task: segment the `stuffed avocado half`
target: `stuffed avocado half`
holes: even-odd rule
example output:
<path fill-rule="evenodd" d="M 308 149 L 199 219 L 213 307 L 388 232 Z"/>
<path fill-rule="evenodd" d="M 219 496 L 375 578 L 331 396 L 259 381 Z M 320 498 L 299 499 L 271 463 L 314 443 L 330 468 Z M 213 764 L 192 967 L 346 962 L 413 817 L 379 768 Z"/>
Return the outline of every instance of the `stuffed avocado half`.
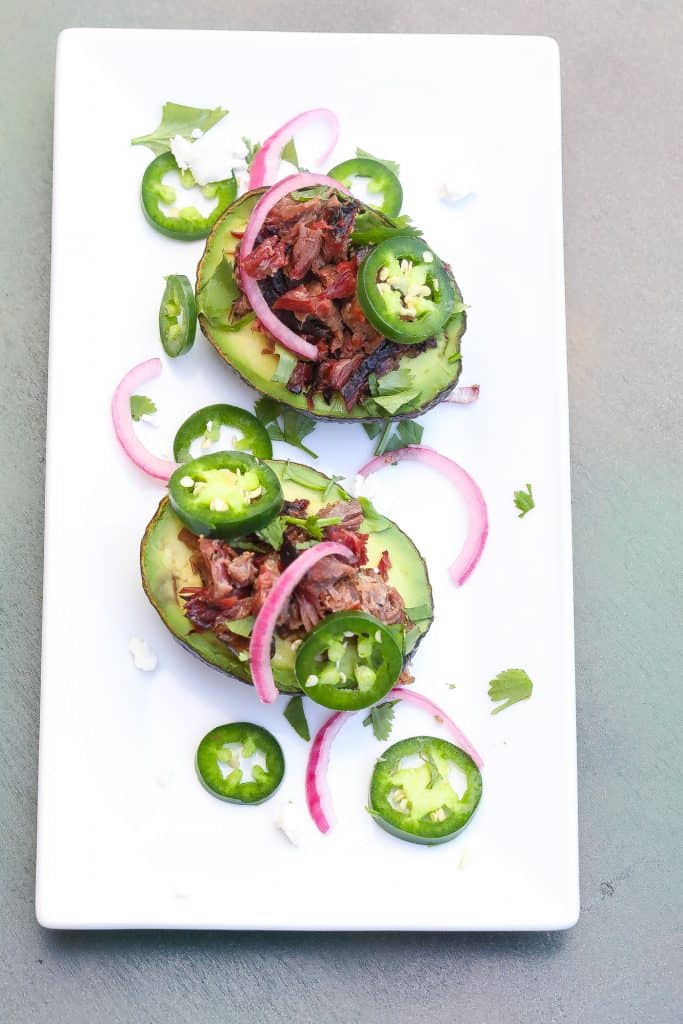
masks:
<path fill-rule="evenodd" d="M 412 541 L 393 522 L 380 515 L 366 499 L 355 500 L 333 480 L 313 468 L 286 461 L 268 460 L 260 465 L 280 483 L 283 502 L 279 517 L 266 529 L 237 541 L 195 536 L 164 497 L 142 538 L 140 557 L 142 584 L 150 601 L 178 642 L 212 666 L 249 684 L 252 680 L 249 663 L 249 632 L 263 599 L 287 564 L 320 539 L 335 540 L 350 547 L 356 556 L 349 567 L 327 557 L 300 584 L 278 622 L 271 667 L 277 688 L 287 694 L 303 690 L 294 668 L 299 648 L 319 625 L 349 609 L 374 614 L 381 628 L 393 630 L 405 664 L 433 621 L 433 601 L 426 565 Z M 191 467 L 201 461 L 183 466 L 189 487 Z M 276 522 L 281 536 L 271 532 Z"/>
<path fill-rule="evenodd" d="M 240 284 L 240 246 L 255 206 L 267 190 L 260 189 L 239 197 L 215 224 L 198 267 L 196 284 L 198 316 L 202 331 L 224 361 L 251 386 L 279 402 L 316 417 L 341 421 L 371 421 L 416 417 L 440 401 L 456 386 L 461 371 L 460 344 L 467 325 L 461 293 L 450 269 L 410 227 L 403 228 L 382 213 L 334 190 L 309 190 L 282 197 L 269 214 L 253 248 L 245 260 L 272 315 L 293 332 L 316 358 L 294 353 L 262 329 Z"/>

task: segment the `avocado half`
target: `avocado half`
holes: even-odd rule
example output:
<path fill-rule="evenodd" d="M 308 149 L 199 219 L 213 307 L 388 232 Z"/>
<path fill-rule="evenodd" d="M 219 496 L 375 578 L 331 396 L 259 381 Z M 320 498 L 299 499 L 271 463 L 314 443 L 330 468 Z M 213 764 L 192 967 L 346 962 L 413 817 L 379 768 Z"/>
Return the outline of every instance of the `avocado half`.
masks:
<path fill-rule="evenodd" d="M 202 331 L 224 361 L 248 384 L 260 392 L 313 417 L 337 421 L 385 421 L 385 417 L 372 416 L 359 406 L 348 412 L 340 395 L 335 394 L 329 405 L 321 394 L 315 394 L 310 406 L 304 394 L 293 395 L 285 385 L 272 379 L 278 367 L 279 355 L 267 351 L 271 343 L 251 322 L 236 330 L 219 326 L 202 312 L 202 293 L 220 268 L 223 259 L 234 269 L 235 249 L 239 238 L 244 233 L 248 219 L 257 201 L 266 190 L 261 189 L 245 193 L 232 204 L 217 221 L 207 240 L 206 247 L 197 269 L 196 287 L 199 324 Z M 461 360 L 448 361 L 460 353 L 461 340 L 466 330 L 466 315 L 464 311 L 454 315 L 437 338 L 437 346 L 412 357 L 408 356 L 401 359 L 398 367 L 410 369 L 421 392 L 414 409 L 388 417 L 393 420 L 415 418 L 440 402 L 457 384 L 461 370 Z M 457 302 L 462 303 L 461 292 L 453 278 Z M 378 211 L 371 211 L 375 216 L 384 219 Z"/>
<path fill-rule="evenodd" d="M 142 539 L 140 553 L 142 584 L 147 596 L 169 630 L 184 647 L 218 670 L 252 685 L 252 679 L 248 663 L 239 660 L 230 648 L 210 632 L 192 632 L 192 624 L 186 617 L 177 592 L 186 586 L 201 586 L 201 579 L 191 569 L 189 549 L 177 538 L 183 525 L 169 505 L 167 498 L 163 498 Z M 407 657 L 412 654 L 433 621 L 433 605 L 432 592 L 425 563 L 410 538 L 388 519 L 389 525 L 380 532 L 369 532 L 368 563 L 376 564 L 384 550 L 388 550 L 391 560 L 388 580 L 401 594 L 407 607 L 427 606 L 431 611 L 430 616 L 420 621 L 407 637 Z M 280 478 L 285 499 L 307 498 L 312 514 L 321 507 L 321 490 L 330 482 L 327 476 L 307 466 L 271 459 L 268 464 Z M 301 690 L 294 673 L 294 652 L 286 640 L 276 636 L 273 672 L 277 688 L 284 693 L 295 693 Z M 327 501 L 348 500 L 351 496 L 336 484 L 331 490 Z M 284 478 L 287 465 L 296 468 L 297 482 Z M 361 524 L 361 533 L 371 529 Z M 311 488 L 303 484 L 310 479 Z"/>

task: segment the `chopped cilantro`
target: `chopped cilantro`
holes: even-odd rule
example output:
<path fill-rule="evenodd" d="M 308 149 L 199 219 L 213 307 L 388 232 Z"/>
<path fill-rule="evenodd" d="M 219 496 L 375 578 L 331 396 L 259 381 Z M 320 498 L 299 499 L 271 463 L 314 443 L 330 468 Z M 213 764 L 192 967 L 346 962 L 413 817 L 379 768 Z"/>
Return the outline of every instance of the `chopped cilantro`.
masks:
<path fill-rule="evenodd" d="M 381 432 L 383 428 L 381 423 L 375 422 L 364 422 L 362 425 L 365 432 L 370 439 L 374 439 Z"/>
<path fill-rule="evenodd" d="M 414 420 L 404 420 L 396 424 L 388 421 L 381 435 L 374 452 L 378 456 L 414 444 L 419 444 L 423 435 L 423 426 Z"/>
<path fill-rule="evenodd" d="M 283 148 L 281 152 L 281 159 L 293 165 L 297 170 L 301 170 L 295 145 L 294 140 L 290 139 Z"/>
<path fill-rule="evenodd" d="M 302 696 L 296 694 L 287 704 L 284 710 L 284 716 L 300 737 L 306 741 L 310 741 L 310 731 L 306 717 L 303 703 Z"/>
<path fill-rule="evenodd" d="M 395 714 L 394 705 L 400 702 L 397 700 L 390 700 L 377 705 L 371 708 L 368 715 L 363 721 L 363 726 L 372 726 L 373 732 L 376 738 L 381 741 L 387 740 L 391 734 Z"/>
<path fill-rule="evenodd" d="M 357 147 L 356 150 L 356 156 L 362 158 L 370 159 L 382 164 L 394 173 L 398 177 L 400 173 L 400 165 L 393 161 L 376 157 L 361 148 Z"/>
<path fill-rule="evenodd" d="M 357 246 L 375 245 L 389 238 L 397 236 L 405 236 L 418 237 L 422 235 L 422 231 L 411 224 L 410 217 L 403 215 L 392 218 L 388 218 L 373 211 L 367 210 L 358 214 L 355 221 L 354 229 L 350 236 L 353 244 Z"/>
<path fill-rule="evenodd" d="M 284 532 L 284 524 L 279 516 L 277 517 L 256 533 L 257 535 L 274 550 L 279 550 L 282 545 Z"/>
<path fill-rule="evenodd" d="M 131 145 L 144 145 L 151 149 L 155 155 L 159 155 L 170 150 L 170 142 L 177 134 L 189 140 L 193 137 L 192 132 L 198 128 L 204 133 L 226 116 L 228 112 L 219 107 L 214 109 L 198 108 L 167 102 L 162 109 L 162 121 L 152 133 L 131 139 Z"/>
<path fill-rule="evenodd" d="M 344 479 L 343 475 L 333 475 L 329 480 L 322 493 L 321 500 L 323 504 L 328 502 L 334 497 L 334 493 L 337 488 L 338 481 Z"/>
<path fill-rule="evenodd" d="M 313 458 L 318 458 L 317 454 L 303 444 L 303 439 L 315 429 L 315 423 L 310 417 L 284 406 L 268 396 L 264 396 L 256 401 L 254 408 L 255 415 L 266 428 L 271 439 L 285 442 L 304 451 Z"/>
<path fill-rule="evenodd" d="M 254 413 L 257 419 L 265 426 L 277 419 L 282 407 L 279 402 L 268 396 L 263 396 L 256 401 L 254 408 Z"/>
<path fill-rule="evenodd" d="M 527 482 L 526 486 L 527 490 L 519 490 L 514 492 L 514 503 L 519 512 L 518 518 L 522 518 L 530 511 L 535 508 L 535 504 L 532 492 L 531 484 Z"/>
<path fill-rule="evenodd" d="M 134 421 L 139 421 L 143 415 L 151 415 L 157 411 L 157 407 L 153 401 L 147 396 L 143 395 L 132 395 L 130 398 L 130 405 L 131 415 Z"/>
<path fill-rule="evenodd" d="M 314 514 L 304 518 L 295 517 L 287 515 L 279 517 L 284 524 L 296 526 L 306 532 L 313 538 L 318 541 L 322 540 L 324 536 L 323 532 L 326 527 L 330 526 L 339 525 L 342 521 L 340 517 L 327 517 L 319 518 Z"/>
<path fill-rule="evenodd" d="M 229 327 L 236 330 L 247 318 L 245 317 L 230 325 L 230 315 L 233 304 L 240 294 L 235 278 L 232 264 L 224 259 L 219 264 L 215 271 L 199 291 L 197 295 L 197 312 L 203 314 L 212 325 L 224 328 Z M 253 320 L 254 314 L 250 313 L 245 316 Z"/>
<path fill-rule="evenodd" d="M 493 702 L 505 701 L 491 711 L 493 715 L 522 700 L 529 699 L 532 694 L 533 684 L 525 670 L 515 668 L 502 671 L 489 683 L 488 695 Z"/>
<path fill-rule="evenodd" d="M 256 154 L 261 147 L 261 144 L 257 142 L 252 143 L 250 139 L 246 137 L 242 137 L 242 141 L 245 146 L 245 161 L 248 169 L 250 167 Z"/>
<path fill-rule="evenodd" d="M 365 497 L 358 497 L 358 501 L 363 511 L 363 532 L 372 533 L 377 533 L 382 532 L 387 529 L 392 525 L 389 519 L 379 514 L 370 500 Z"/>

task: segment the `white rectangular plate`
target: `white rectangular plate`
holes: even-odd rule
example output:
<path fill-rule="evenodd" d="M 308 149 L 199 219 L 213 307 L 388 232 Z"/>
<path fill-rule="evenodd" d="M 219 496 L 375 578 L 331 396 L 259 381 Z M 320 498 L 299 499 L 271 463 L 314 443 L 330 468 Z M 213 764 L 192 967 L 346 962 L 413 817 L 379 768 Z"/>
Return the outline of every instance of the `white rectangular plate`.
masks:
<path fill-rule="evenodd" d="M 543 38 L 70 30 L 60 38 L 57 73 L 37 888 L 37 916 L 45 926 L 71 928 L 165 927 L 295 929 L 551 929 L 571 926 L 578 914 L 577 829 L 568 430 L 562 246 L 559 58 L 554 42 Z M 214 671 L 177 646 L 140 590 L 137 546 L 163 490 L 128 463 L 113 438 L 109 405 L 114 386 L 129 367 L 159 352 L 156 319 L 164 275 L 182 271 L 192 278 L 203 244 L 168 241 L 146 225 L 137 200 L 141 175 L 152 154 L 128 141 L 157 124 L 162 103 L 168 99 L 199 106 L 227 105 L 236 133 L 260 140 L 294 113 L 317 105 L 334 108 L 343 126 L 337 160 L 358 146 L 401 162 L 406 210 L 451 264 L 470 308 L 462 382 L 482 385 L 478 405 L 440 407 L 424 416 L 425 441 L 457 460 L 477 478 L 488 501 L 491 534 L 479 567 L 461 590 L 450 584 L 445 568 L 462 542 L 464 522 L 457 493 L 428 469 L 406 463 L 375 478 L 375 504 L 405 528 L 428 558 L 437 617 L 413 664 L 417 687 L 445 706 L 479 748 L 485 760 L 483 801 L 469 828 L 439 849 L 417 847 L 386 836 L 364 810 L 370 769 L 383 748 L 357 717 L 340 733 L 329 774 L 340 823 L 328 836 L 319 835 L 306 817 L 302 784 L 307 748 L 282 717 L 283 700 L 266 709 L 251 689 Z M 238 808 L 213 799 L 196 782 L 193 759 L 198 739 L 215 724 L 241 718 L 267 725 L 284 745 L 288 769 L 280 794 L 259 808 Z M 163 375 L 146 390 L 157 402 L 159 427 L 139 427 L 151 448 L 168 451 L 177 425 L 196 407 L 221 400 L 251 408 L 255 395 L 224 366 L 201 335 L 190 355 L 164 364 Z M 371 444 L 360 426 L 320 425 L 310 440 L 325 471 L 349 474 L 370 455 Z M 533 698 L 494 717 L 487 694 L 488 680 L 507 667 L 524 667 L 534 682 Z M 273 822 L 285 799 L 294 801 L 302 820 L 300 846 L 291 846 Z M 159 669 L 148 675 L 134 669 L 127 647 L 130 636 L 143 636 L 159 656 Z M 392 740 L 439 728 L 423 714 L 401 707 Z M 511 493 L 532 482 L 537 509 L 518 520 Z M 476 195 L 453 208 L 438 200 L 443 182 Z M 279 457 L 298 457 L 296 450 L 277 445 Z M 314 708 L 309 717 L 316 728 L 325 716 Z"/>

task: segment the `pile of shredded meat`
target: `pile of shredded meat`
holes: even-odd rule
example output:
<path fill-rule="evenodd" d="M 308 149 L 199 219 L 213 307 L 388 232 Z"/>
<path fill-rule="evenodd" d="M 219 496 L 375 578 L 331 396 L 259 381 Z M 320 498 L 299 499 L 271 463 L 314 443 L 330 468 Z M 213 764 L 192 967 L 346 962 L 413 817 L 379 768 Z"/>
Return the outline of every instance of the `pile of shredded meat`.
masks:
<path fill-rule="evenodd" d="M 386 624 L 407 623 L 403 599 L 397 590 L 387 583 L 387 573 L 391 565 L 388 552 L 383 552 L 377 568 L 363 567 L 367 559 L 367 535 L 358 532 L 364 513 L 357 500 L 334 502 L 317 512 L 318 518 L 340 518 L 342 523 L 324 528 L 325 539 L 338 542 L 349 548 L 354 557 L 347 562 L 333 555 L 321 559 L 306 575 L 294 591 L 278 620 L 278 632 L 285 637 L 302 636 L 314 628 L 325 615 L 342 610 L 363 610 Z M 237 550 L 224 541 L 198 537 L 183 528 L 178 538 L 191 549 L 191 568 L 201 576 L 202 587 L 186 587 L 179 593 L 185 602 L 185 613 L 198 631 L 210 630 L 235 648 L 246 647 L 249 643 L 230 631 L 228 624 L 235 620 L 258 614 L 268 594 L 281 573 L 301 552 L 297 545 L 311 540 L 309 535 L 298 526 L 288 525 L 280 551 L 275 551 L 253 537 L 255 550 Z M 285 503 L 282 514 L 298 518 L 305 517 L 309 501 L 300 499 Z"/>
<path fill-rule="evenodd" d="M 270 211 L 249 255 L 236 261 L 237 280 L 241 269 L 256 279 L 268 304 L 284 324 L 318 349 L 318 362 L 299 359 L 286 387 L 294 394 L 304 393 L 310 399 L 319 392 L 329 404 L 336 391 L 342 396 L 348 411 L 369 396 L 368 382 L 371 373 L 379 377 L 395 368 L 404 355 L 414 356 L 436 344 L 432 339 L 417 345 L 402 346 L 386 339 L 369 324 L 356 298 L 356 277 L 359 264 L 369 249 L 352 246 L 351 235 L 361 205 L 351 197 L 342 199 L 333 193 L 328 196 L 297 201 L 286 195 Z M 235 320 L 250 311 L 246 296 L 241 296 L 233 306 L 232 315 Z"/>

